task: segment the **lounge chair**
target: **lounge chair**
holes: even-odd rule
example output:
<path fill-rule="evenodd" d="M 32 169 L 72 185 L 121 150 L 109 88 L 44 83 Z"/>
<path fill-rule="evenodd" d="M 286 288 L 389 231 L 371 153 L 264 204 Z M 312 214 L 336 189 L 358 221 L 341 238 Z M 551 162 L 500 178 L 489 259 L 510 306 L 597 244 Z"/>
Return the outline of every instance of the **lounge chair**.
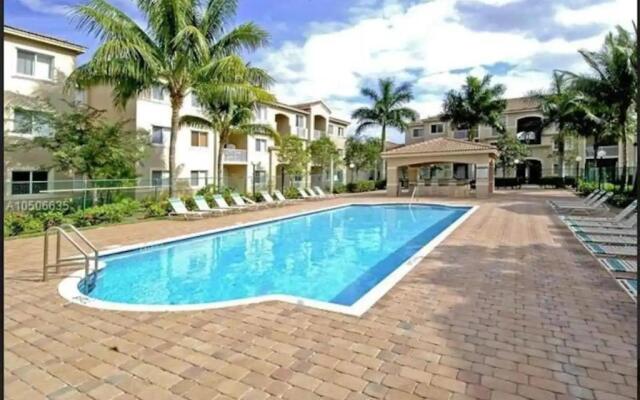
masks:
<path fill-rule="evenodd" d="M 626 292 L 636 301 L 637 301 L 637 279 L 617 279 L 617 280 L 621 285 Z"/>
<path fill-rule="evenodd" d="M 282 205 L 285 203 L 281 201 L 274 201 L 273 197 L 266 191 L 259 191 L 260 195 L 266 204 L 271 205 Z"/>
<path fill-rule="evenodd" d="M 299 202 L 303 200 L 299 199 L 288 199 L 282 194 L 280 190 L 274 190 L 274 192 L 273 193 L 276 199 L 276 202 L 279 202 L 285 204 L 295 202 Z"/>
<path fill-rule="evenodd" d="M 211 208 L 206 200 L 203 196 L 194 196 L 194 200 L 198 209 L 198 212 L 212 214 L 223 214 L 227 211 L 217 208 Z"/>
<path fill-rule="evenodd" d="M 233 192 L 235 193 L 231 193 L 231 197 L 235 207 L 241 208 L 252 209 L 252 210 L 265 208 L 266 203 L 259 204 L 247 198 L 240 195 L 240 194 Z"/>
<path fill-rule="evenodd" d="M 607 192 L 596 200 L 590 204 L 586 205 L 559 205 L 557 208 L 558 211 L 567 211 L 571 214 L 575 212 L 583 212 L 588 213 L 599 212 L 603 212 L 609 210 L 605 203 L 609 198 L 613 196 L 613 193 Z"/>
<path fill-rule="evenodd" d="M 173 211 L 168 214 L 170 218 L 171 217 L 179 216 L 184 218 L 186 220 L 194 218 L 203 218 L 204 216 L 211 215 L 211 213 L 204 212 L 200 211 L 189 211 L 184 204 L 180 198 L 170 198 L 169 203 Z"/>
<path fill-rule="evenodd" d="M 548 200 L 548 202 L 551 206 L 556 207 L 560 205 L 586 205 L 590 204 L 605 193 L 604 191 L 600 190 L 595 190 L 586 197 L 581 199 L 563 200 Z"/>
<path fill-rule="evenodd" d="M 580 233 L 587 234 L 601 234 L 606 235 L 629 236 L 637 236 L 637 230 L 634 228 L 628 228 L 630 229 L 622 228 L 618 229 L 614 228 L 588 227 L 570 227 L 575 233 L 580 234 Z"/>
<path fill-rule="evenodd" d="M 568 224 L 574 223 L 578 223 L 590 221 L 597 222 L 620 222 L 625 219 L 629 216 L 636 210 L 637 206 L 637 200 L 635 200 L 625 208 L 619 212 L 616 216 L 612 217 L 599 217 L 579 216 L 565 217 L 564 219 Z"/>
<path fill-rule="evenodd" d="M 313 199 L 304 189 L 300 188 L 296 188 L 301 197 L 305 200 L 309 200 Z"/>
<path fill-rule="evenodd" d="M 334 195 L 332 194 L 326 194 L 319 186 L 315 186 L 313 189 L 315 190 L 316 194 L 320 197 L 324 197 L 328 198 L 330 197 L 334 197 Z"/>
<path fill-rule="evenodd" d="M 634 213 L 626 219 L 622 221 L 618 222 L 605 222 L 593 221 L 575 222 L 568 225 L 573 228 L 580 228 L 582 229 L 589 227 L 607 228 L 614 229 L 629 229 L 634 227 L 637 223 L 637 215 L 638 214 Z"/>
<path fill-rule="evenodd" d="M 576 235 L 582 242 L 593 243 L 600 243 L 622 245 L 626 245 L 637 246 L 637 237 L 631 236 L 625 236 L 594 234 L 586 234 L 580 233 Z"/>
<path fill-rule="evenodd" d="M 637 246 L 608 245 L 599 244 L 593 243 L 583 243 L 585 247 L 593 254 L 597 256 L 608 256 L 631 257 L 636 257 L 638 252 Z"/>
<path fill-rule="evenodd" d="M 236 210 L 240 211 L 247 208 L 244 207 L 232 206 L 231 206 L 227 203 L 223 196 L 219 194 L 213 194 L 213 199 L 217 207 L 223 210 L 231 211 Z"/>
<path fill-rule="evenodd" d="M 608 257 L 604 258 L 598 258 L 598 261 L 607 269 L 612 272 L 637 272 L 637 260 L 633 259 L 625 259 L 614 257 Z"/>

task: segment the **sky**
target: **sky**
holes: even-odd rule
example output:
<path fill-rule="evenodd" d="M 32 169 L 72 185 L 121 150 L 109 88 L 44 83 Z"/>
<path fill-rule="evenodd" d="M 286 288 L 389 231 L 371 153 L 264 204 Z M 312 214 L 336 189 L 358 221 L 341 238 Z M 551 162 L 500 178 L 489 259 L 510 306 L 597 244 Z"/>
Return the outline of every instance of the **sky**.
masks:
<path fill-rule="evenodd" d="M 327 103 L 336 117 L 348 119 L 354 109 L 368 104 L 360 94 L 360 87 L 374 85 L 379 77 L 392 77 L 398 82 L 412 82 L 415 98 L 409 105 L 423 117 L 440 113 L 444 94 L 449 90 L 459 88 L 467 75 L 492 74 L 493 82 L 507 85 L 506 97 L 516 97 L 548 87 L 551 72 L 555 69 L 587 71 L 577 49 L 598 50 L 606 34 L 618 24 L 630 29 L 637 13 L 636 0 L 239 0 L 238 12 L 231 26 L 252 20 L 270 33 L 270 45 L 246 56 L 252 64 L 265 69 L 277 80 L 271 91 L 284 103 L 300 103 L 321 98 Z M 74 22 L 68 17 L 69 7 L 78 4 L 78 0 L 4 0 L 5 24 L 58 37 L 86 46 L 88 50 L 78 61 L 85 62 L 99 44 L 97 40 L 76 29 Z M 127 13 L 144 26 L 144 18 L 137 10 L 134 0 L 107 0 Z M 392 132 L 390 140 L 404 142 L 401 133 Z"/>

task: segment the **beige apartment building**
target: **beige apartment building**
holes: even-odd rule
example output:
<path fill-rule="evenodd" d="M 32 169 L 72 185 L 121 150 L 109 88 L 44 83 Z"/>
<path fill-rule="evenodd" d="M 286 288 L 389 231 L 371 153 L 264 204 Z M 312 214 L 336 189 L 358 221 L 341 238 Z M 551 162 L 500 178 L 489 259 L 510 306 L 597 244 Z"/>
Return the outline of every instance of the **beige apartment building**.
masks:
<path fill-rule="evenodd" d="M 4 25 L 4 32 L 4 126 L 5 147 L 40 136 L 45 136 L 51 134 L 51 127 L 41 118 L 47 113 L 66 107 L 68 101 L 80 100 L 76 94 L 68 95 L 63 94 L 62 87 L 66 78 L 76 66 L 76 57 L 83 53 L 85 49 L 77 44 Z M 29 199 L 37 196 L 40 191 L 50 189 L 50 183 L 54 180 L 65 180 L 74 178 L 64 171 L 54 171 L 47 167 L 52 158 L 44 150 L 27 150 L 5 151 L 5 197 L 15 197 L 19 199 Z"/>
<path fill-rule="evenodd" d="M 56 104 L 62 104 L 62 86 L 65 79 L 75 68 L 77 56 L 84 51 L 82 47 L 57 39 L 5 26 L 5 135 L 10 141 L 31 140 L 34 136 L 51 134 L 51 127 L 36 123 L 39 114 L 56 111 Z M 151 147 L 147 156 L 138 166 L 138 192 L 155 192 L 157 188 L 168 185 L 168 167 L 171 109 L 167 93 L 161 86 L 154 87 L 132 100 L 123 108 L 117 108 L 113 105 L 110 87 L 98 86 L 75 95 L 73 100 L 80 101 L 105 112 L 105 118 L 127 121 L 129 129 L 140 129 L 148 132 Z M 286 177 L 278 160 L 277 148 L 272 137 L 258 135 L 233 137 L 223 150 L 223 183 L 242 193 L 255 190 L 281 188 L 294 178 L 296 185 L 319 185 L 330 181 L 329 171 L 322 172 L 317 166 L 309 165 L 308 174 L 298 177 Z M 323 136 L 329 136 L 343 155 L 345 135 L 349 122 L 335 117 L 324 101 L 317 101 L 293 105 L 274 103 L 260 105 L 255 112 L 255 122 L 270 123 L 281 135 L 295 135 L 308 143 Z M 6 154 L 5 171 L 5 198 L 20 199 L 51 197 L 53 190 L 83 188 L 83 178 L 50 169 L 50 156 L 43 151 L 35 150 L 28 152 L 11 152 Z M 192 191 L 215 181 L 219 141 L 214 132 L 182 126 L 178 134 L 176 146 L 176 174 L 179 190 Z M 179 115 L 203 115 L 196 97 L 189 93 Z M 344 183 L 346 175 L 345 166 L 333 170 L 333 181 Z"/>
<path fill-rule="evenodd" d="M 574 176 L 578 169 L 591 168 L 594 164 L 592 142 L 577 138 L 567 138 L 565 144 L 565 155 L 562 169 L 557 154 L 557 127 L 553 125 L 545 128 L 541 127 L 543 116 L 539 108 L 539 104 L 533 97 L 507 98 L 507 106 L 503 116 L 503 123 L 508 134 L 514 135 L 528 147 L 529 154 L 524 160 L 520 160 L 507 172 L 506 177 L 520 177 L 531 183 L 536 183 L 539 178 L 545 176 L 559 176 L 561 172 L 565 176 Z M 468 140 L 468 131 L 455 129 L 450 123 L 441 121 L 439 116 L 432 116 L 411 124 L 405 135 L 405 144 L 411 144 L 439 137 L 447 137 L 457 139 Z M 440 178 L 471 179 L 472 168 L 466 164 L 446 163 L 432 169 L 423 169 L 420 174 L 426 179 L 433 177 Z M 620 167 L 622 150 L 621 144 L 615 143 L 604 143 L 601 149 L 604 153 L 599 165 L 609 167 Z M 476 141 L 495 145 L 498 138 L 498 131 L 488 126 L 480 126 Z M 628 157 L 629 165 L 634 166 L 635 150 L 634 145 L 628 144 Z M 502 177 L 502 169 L 497 166 L 496 177 Z"/>

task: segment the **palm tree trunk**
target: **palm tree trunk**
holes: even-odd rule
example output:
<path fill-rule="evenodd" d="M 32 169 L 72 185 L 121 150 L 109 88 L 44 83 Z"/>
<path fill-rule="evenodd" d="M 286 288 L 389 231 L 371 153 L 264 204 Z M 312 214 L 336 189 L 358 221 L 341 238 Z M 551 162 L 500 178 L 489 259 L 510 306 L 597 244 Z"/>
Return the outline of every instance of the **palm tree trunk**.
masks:
<path fill-rule="evenodd" d="M 220 192 L 222 186 L 223 172 L 223 163 L 224 147 L 227 143 L 226 142 L 226 138 L 223 138 L 223 134 L 219 132 L 219 139 L 220 137 L 219 143 L 217 161 L 216 191 Z"/>
<path fill-rule="evenodd" d="M 382 123 L 381 142 L 381 152 L 384 152 L 386 148 L 386 123 Z M 379 178 L 381 179 L 385 179 L 386 177 L 386 168 L 384 160 L 381 159 L 381 169 Z"/>
<path fill-rule="evenodd" d="M 172 197 L 176 191 L 175 162 L 175 157 L 177 137 L 179 126 L 179 112 L 182 106 L 183 98 L 177 95 L 171 95 L 171 105 L 172 109 L 171 116 L 171 127 L 169 153 L 169 196 Z"/>
<path fill-rule="evenodd" d="M 620 129 L 622 129 L 622 154 L 623 152 L 622 159 L 622 190 L 624 191 L 625 188 L 627 184 L 627 145 L 626 130 L 624 126 Z"/>

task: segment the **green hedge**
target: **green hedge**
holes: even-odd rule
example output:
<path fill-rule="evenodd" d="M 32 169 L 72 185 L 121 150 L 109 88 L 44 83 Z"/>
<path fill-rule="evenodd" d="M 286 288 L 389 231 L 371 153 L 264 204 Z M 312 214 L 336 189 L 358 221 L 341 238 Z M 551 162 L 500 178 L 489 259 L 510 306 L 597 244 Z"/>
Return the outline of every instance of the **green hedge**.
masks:
<path fill-rule="evenodd" d="M 372 191 L 376 189 L 376 181 L 370 180 L 362 180 L 364 181 L 351 182 L 346 185 L 346 191 L 350 193 L 358 193 L 363 192 Z"/>

